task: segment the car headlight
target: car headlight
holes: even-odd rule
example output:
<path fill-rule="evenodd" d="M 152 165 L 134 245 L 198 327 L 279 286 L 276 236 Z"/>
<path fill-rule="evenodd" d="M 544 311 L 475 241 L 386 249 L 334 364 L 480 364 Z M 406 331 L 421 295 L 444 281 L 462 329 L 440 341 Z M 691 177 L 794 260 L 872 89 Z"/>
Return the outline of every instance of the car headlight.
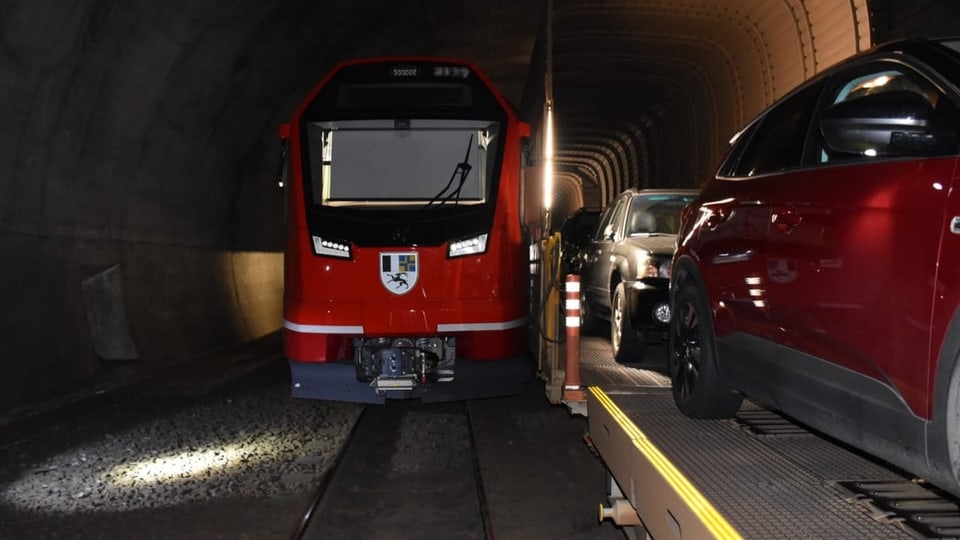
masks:
<path fill-rule="evenodd" d="M 660 263 L 658 270 L 659 277 L 670 279 L 672 270 L 672 259 L 668 259 Z"/>
<path fill-rule="evenodd" d="M 451 258 L 475 254 L 484 253 L 487 245 L 488 234 L 485 233 L 477 236 L 450 242 L 448 249 L 448 257 Z"/>
<path fill-rule="evenodd" d="M 672 259 L 658 260 L 648 256 L 639 258 L 638 273 L 638 278 L 670 278 L 672 267 Z"/>
<path fill-rule="evenodd" d="M 349 259 L 352 257 L 349 243 L 344 241 L 335 240 L 314 235 L 312 235 L 312 242 L 314 253 L 318 255 Z"/>

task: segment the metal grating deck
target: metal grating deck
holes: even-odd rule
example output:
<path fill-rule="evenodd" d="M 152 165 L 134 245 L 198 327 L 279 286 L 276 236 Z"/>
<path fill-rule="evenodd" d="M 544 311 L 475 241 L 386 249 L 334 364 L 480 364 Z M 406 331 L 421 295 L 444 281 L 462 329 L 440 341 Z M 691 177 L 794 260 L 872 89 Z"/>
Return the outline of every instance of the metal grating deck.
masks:
<path fill-rule="evenodd" d="M 670 379 L 665 375 L 666 363 L 666 352 L 665 347 L 648 347 L 642 369 L 636 366 L 622 365 L 615 362 L 612 357 L 612 350 L 608 339 L 604 337 L 588 336 L 582 336 L 580 344 L 580 376 L 582 383 L 586 386 L 652 386 L 659 387 L 670 386 Z"/>
<path fill-rule="evenodd" d="M 702 421 L 687 419 L 676 408 L 669 388 L 640 387 L 602 390 L 594 386 L 588 394 L 590 436 L 624 494 L 631 501 L 653 538 L 693 538 L 722 536 L 764 539 L 782 538 L 853 539 L 917 538 L 898 525 L 899 520 L 878 516 L 838 484 L 851 479 L 890 479 L 903 477 L 815 435 L 788 430 L 784 436 L 758 434 L 744 420 Z M 740 412 L 746 421 L 764 410 L 748 402 Z"/>

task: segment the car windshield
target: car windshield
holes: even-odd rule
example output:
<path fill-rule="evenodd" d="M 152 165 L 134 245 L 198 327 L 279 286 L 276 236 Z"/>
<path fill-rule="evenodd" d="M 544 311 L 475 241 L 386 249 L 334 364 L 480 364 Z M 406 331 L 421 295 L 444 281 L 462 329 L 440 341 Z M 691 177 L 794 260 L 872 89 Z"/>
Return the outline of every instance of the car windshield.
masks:
<path fill-rule="evenodd" d="M 633 198 L 630 205 L 626 231 L 628 236 L 659 234 L 677 235 L 679 228 L 681 210 L 694 199 L 694 195 L 681 194 L 659 194 L 657 195 L 640 195 Z"/>

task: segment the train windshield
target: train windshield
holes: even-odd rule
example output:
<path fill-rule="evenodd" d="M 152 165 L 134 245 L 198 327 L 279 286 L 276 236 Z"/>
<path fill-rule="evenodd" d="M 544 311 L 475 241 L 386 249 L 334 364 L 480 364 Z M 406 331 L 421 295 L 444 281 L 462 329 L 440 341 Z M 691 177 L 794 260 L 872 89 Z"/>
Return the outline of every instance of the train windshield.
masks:
<path fill-rule="evenodd" d="M 330 207 L 407 207 L 411 209 L 458 205 L 482 205 L 490 198 L 499 150 L 500 122 L 486 120 L 393 118 L 381 119 L 314 121 L 307 124 L 307 154 L 309 161 L 309 178 L 314 204 Z"/>

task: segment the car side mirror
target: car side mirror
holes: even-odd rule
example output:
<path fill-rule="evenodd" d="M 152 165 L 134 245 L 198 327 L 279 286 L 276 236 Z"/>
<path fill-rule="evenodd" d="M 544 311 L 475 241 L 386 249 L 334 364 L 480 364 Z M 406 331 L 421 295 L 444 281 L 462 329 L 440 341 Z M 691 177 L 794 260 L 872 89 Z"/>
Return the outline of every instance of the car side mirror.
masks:
<path fill-rule="evenodd" d="M 615 233 L 613 224 L 609 224 L 604 227 L 602 237 L 605 240 L 613 240 Z"/>
<path fill-rule="evenodd" d="M 827 153 L 873 156 L 911 156 L 916 157 L 940 155 L 956 151 L 958 138 L 956 131 L 935 129 L 933 125 L 935 110 L 924 97 L 911 91 L 894 91 L 869 95 L 832 105 L 824 111 L 819 126 Z"/>

